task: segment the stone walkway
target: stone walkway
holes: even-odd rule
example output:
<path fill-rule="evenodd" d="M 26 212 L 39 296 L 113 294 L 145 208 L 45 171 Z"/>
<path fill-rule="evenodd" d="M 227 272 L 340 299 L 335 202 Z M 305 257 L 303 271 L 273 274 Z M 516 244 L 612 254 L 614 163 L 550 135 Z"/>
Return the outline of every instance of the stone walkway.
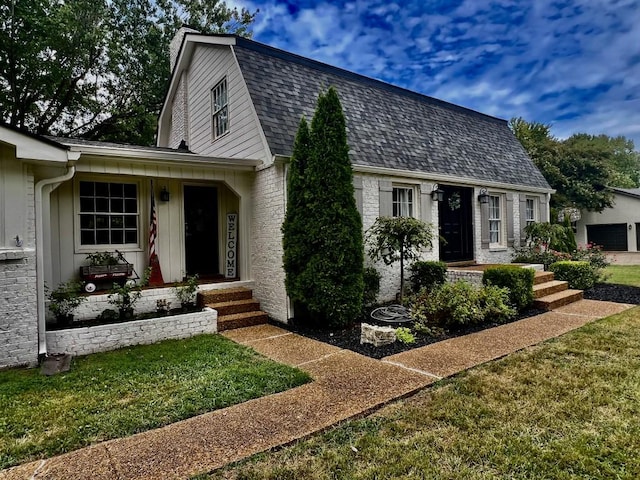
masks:
<path fill-rule="evenodd" d="M 623 311 L 632 305 L 584 300 L 555 311 L 473 334 L 448 340 L 388 357 L 380 361 L 297 335 L 271 325 L 264 325 L 225 332 L 228 338 L 251 347 L 274 360 L 298 367 L 310 373 L 314 382 L 281 393 L 264 397 L 125 438 L 109 441 L 45 460 L 32 462 L 0 472 L 0 480 L 17 479 L 159 479 L 184 478 L 215 469 L 253 454 L 286 444 L 327 428 L 341 421 L 368 413 L 391 401 L 410 395 L 444 377 L 560 335 L 594 320 Z"/>

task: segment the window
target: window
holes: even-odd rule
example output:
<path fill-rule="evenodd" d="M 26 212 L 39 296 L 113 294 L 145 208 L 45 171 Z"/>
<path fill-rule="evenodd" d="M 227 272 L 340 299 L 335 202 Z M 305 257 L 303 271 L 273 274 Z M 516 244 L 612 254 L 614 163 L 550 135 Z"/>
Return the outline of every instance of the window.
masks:
<path fill-rule="evenodd" d="M 212 112 L 212 120 L 213 138 L 214 140 L 228 132 L 229 128 L 228 103 L 227 86 L 226 79 L 222 79 L 211 91 Z"/>
<path fill-rule="evenodd" d="M 413 188 L 409 187 L 393 187 L 392 199 L 393 209 L 392 208 L 393 217 L 412 217 L 414 212 L 413 203 Z"/>
<path fill-rule="evenodd" d="M 494 195 L 490 195 L 489 202 L 489 238 L 490 244 L 501 244 L 503 236 L 502 233 L 502 217 L 501 200 L 500 196 Z"/>
<path fill-rule="evenodd" d="M 137 185 L 132 183 L 115 183 L 84 181 L 79 181 L 80 199 L 80 245 L 113 245 L 138 244 L 138 204 Z"/>
<path fill-rule="evenodd" d="M 537 221 L 536 216 L 537 218 L 535 206 L 535 202 L 533 198 L 526 198 L 525 217 L 525 222 L 527 227 Z"/>

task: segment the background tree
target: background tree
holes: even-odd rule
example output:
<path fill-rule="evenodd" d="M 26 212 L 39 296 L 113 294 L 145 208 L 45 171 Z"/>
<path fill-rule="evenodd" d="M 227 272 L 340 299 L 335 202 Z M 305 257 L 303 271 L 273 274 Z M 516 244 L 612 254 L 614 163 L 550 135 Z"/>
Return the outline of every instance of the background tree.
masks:
<path fill-rule="evenodd" d="M 57 0 L 8 0 L 0 4 L 0 119 L 12 125 L 36 133 L 145 144 L 153 144 L 158 114 L 165 94 L 170 73 L 168 46 L 176 31 L 185 23 L 205 33 L 232 32 L 249 36 L 248 29 L 256 14 L 243 9 L 228 8 L 222 0 L 78 0 L 61 2 Z"/>
<path fill-rule="evenodd" d="M 302 209 L 298 212 L 292 211 L 285 222 L 284 259 L 287 276 L 287 293 L 295 301 L 296 318 L 308 321 L 323 327 L 344 327 L 353 323 L 361 312 L 363 297 L 363 250 L 362 223 L 355 201 L 352 169 L 348 153 L 345 119 L 336 89 L 330 88 L 327 92 L 320 94 L 311 124 L 309 158 L 301 171 L 299 161 L 302 156 L 305 122 L 301 123 L 296 142 L 298 149 L 289 176 L 289 196 L 293 198 L 288 206 Z M 294 233 L 297 239 L 296 243 L 291 241 Z M 302 180 L 297 176 L 302 170 Z"/>
<path fill-rule="evenodd" d="M 403 299 L 404 289 L 404 263 L 418 257 L 423 249 L 432 247 L 433 237 L 432 225 L 410 217 L 378 217 L 373 226 L 368 229 L 366 236 L 366 242 L 369 247 L 368 254 L 374 260 L 382 260 L 387 266 L 400 261 L 400 303 Z"/>
<path fill-rule="evenodd" d="M 510 120 L 510 127 L 516 136 L 549 183 L 557 192 L 551 197 L 551 207 L 557 209 L 572 207 L 599 212 L 612 205 L 613 194 L 607 187 L 625 187 L 630 188 L 640 186 L 640 155 L 634 149 L 633 141 L 629 140 L 624 137 L 609 137 L 605 135 L 594 136 L 585 134 L 575 134 L 565 140 L 559 140 L 551 134 L 550 126 L 535 122 L 528 122 L 520 118 Z"/>

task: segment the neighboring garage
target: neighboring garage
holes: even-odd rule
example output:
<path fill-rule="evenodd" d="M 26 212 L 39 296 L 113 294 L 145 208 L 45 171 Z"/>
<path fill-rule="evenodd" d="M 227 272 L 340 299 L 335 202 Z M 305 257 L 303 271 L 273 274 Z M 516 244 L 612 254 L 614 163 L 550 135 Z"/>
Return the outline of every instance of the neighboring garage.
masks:
<path fill-rule="evenodd" d="M 576 239 L 579 244 L 585 244 L 591 242 L 602 247 L 606 251 L 640 251 L 640 189 L 631 189 L 611 188 L 614 194 L 612 207 L 605 210 L 601 213 L 582 211 L 581 218 L 576 225 Z"/>
<path fill-rule="evenodd" d="M 601 246 L 604 251 L 628 251 L 627 230 L 627 223 L 622 224 L 587 225 L 587 241 L 596 245 Z"/>

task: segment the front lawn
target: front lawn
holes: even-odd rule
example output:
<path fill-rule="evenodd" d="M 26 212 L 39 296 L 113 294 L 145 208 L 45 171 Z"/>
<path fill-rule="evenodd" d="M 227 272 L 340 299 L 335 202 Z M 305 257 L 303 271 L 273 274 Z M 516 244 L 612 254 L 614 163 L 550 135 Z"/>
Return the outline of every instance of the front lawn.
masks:
<path fill-rule="evenodd" d="M 615 284 L 620 284 L 640 287 L 640 265 L 610 265 L 603 271 L 606 277 L 605 282 Z"/>
<path fill-rule="evenodd" d="M 491 478 L 552 479 L 640 479 L 640 311 L 638 307 L 589 325 L 557 339 L 468 371 L 402 402 L 398 402 L 362 420 L 348 422 L 330 431 L 274 453 L 267 453 L 203 478 L 280 479 L 377 479 L 406 478 L 487 479 Z"/>
<path fill-rule="evenodd" d="M 273 362 L 219 335 L 202 335 L 191 339 L 166 341 L 153 345 L 139 346 L 73 359 L 71 372 L 50 377 L 40 375 L 38 369 L 0 371 L 0 469 L 27 461 L 73 450 L 92 443 L 124 436 L 165 425 L 176 421 L 304 384 L 309 380 L 308 375 L 296 369 Z"/>

